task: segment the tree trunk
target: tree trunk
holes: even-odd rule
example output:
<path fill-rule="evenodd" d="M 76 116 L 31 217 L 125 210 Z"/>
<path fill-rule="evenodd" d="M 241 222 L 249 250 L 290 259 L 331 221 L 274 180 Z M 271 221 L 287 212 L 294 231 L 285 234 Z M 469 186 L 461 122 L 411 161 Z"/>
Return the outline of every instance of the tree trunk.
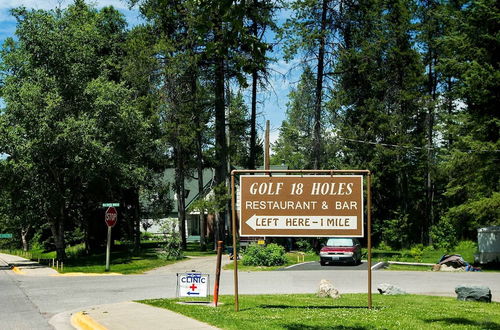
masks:
<path fill-rule="evenodd" d="M 140 250 L 141 237 L 140 224 L 141 223 L 140 218 L 140 210 L 139 193 L 138 188 L 135 188 L 133 192 L 133 208 L 132 208 L 134 224 L 134 248 L 135 252 L 139 252 Z"/>
<path fill-rule="evenodd" d="M 177 163 L 175 177 L 176 184 L 177 204 L 178 211 L 179 229 L 181 237 L 182 247 L 184 250 L 187 248 L 186 233 L 186 215 L 185 204 L 184 169 L 183 154 L 183 150 L 178 146 L 176 153 L 176 161 Z"/>
<path fill-rule="evenodd" d="M 214 79 L 215 83 L 215 143 L 216 147 L 215 154 L 216 163 L 215 174 L 215 185 L 226 184 L 227 172 L 227 159 L 228 155 L 225 126 L 226 125 L 225 110 L 225 64 L 224 55 L 219 52 L 216 56 L 215 61 L 215 75 Z M 225 235 L 224 231 L 225 223 L 225 211 L 220 211 L 216 218 L 215 242 L 220 240 L 225 241 Z M 216 42 L 223 45 L 222 30 L 222 24 L 219 19 L 216 23 L 215 34 Z M 225 53 L 222 48 L 218 50 Z"/>
<path fill-rule="evenodd" d="M 319 40 L 318 65 L 317 69 L 315 102 L 314 125 L 313 152 L 313 169 L 321 169 L 321 155 L 322 151 L 321 134 L 322 100 L 323 82 L 324 68 L 325 46 L 326 17 L 328 0 L 323 0 L 322 4 L 321 25 Z"/>
<path fill-rule="evenodd" d="M 425 231 L 428 243 L 432 245 L 432 239 L 429 233 L 434 221 L 434 217 L 433 200 L 434 196 L 432 174 L 434 152 L 433 154 L 433 129 L 435 113 L 434 113 L 436 102 L 436 90 L 437 84 L 434 71 L 433 72 L 434 56 L 432 50 L 429 48 L 429 56 L 428 87 L 428 91 L 431 98 L 431 103 L 428 108 L 427 119 L 427 163 L 426 194 L 426 226 Z M 422 243 L 424 243 L 423 239 Z"/>
<path fill-rule="evenodd" d="M 53 236 L 56 249 L 56 256 L 57 260 L 62 261 L 66 260 L 65 247 L 64 222 L 64 207 L 60 205 L 59 213 L 57 217 L 50 219 L 50 225 Z"/>
<path fill-rule="evenodd" d="M 21 229 L 21 236 L 23 251 L 28 251 L 29 249 L 29 245 L 27 240 L 27 236 L 29 232 L 31 226 L 29 225 L 28 224 L 25 228 L 24 225 Z"/>
<path fill-rule="evenodd" d="M 257 95 L 258 73 L 257 68 L 254 64 L 252 71 L 252 84 L 251 107 L 250 130 L 250 148 L 248 164 L 248 169 L 255 169 L 256 153 L 256 115 Z M 258 35 L 258 28 L 256 18 L 254 18 L 252 25 L 252 32 L 253 36 L 257 39 Z M 257 0 L 254 0 L 254 5 L 256 8 Z"/>
<path fill-rule="evenodd" d="M 201 128 L 199 127 L 197 134 L 197 162 L 198 184 L 199 198 L 205 198 L 204 193 L 203 162 L 202 155 L 202 141 Z M 199 218 L 200 230 L 200 247 L 202 251 L 206 251 L 206 220 L 204 210 L 200 210 Z"/>

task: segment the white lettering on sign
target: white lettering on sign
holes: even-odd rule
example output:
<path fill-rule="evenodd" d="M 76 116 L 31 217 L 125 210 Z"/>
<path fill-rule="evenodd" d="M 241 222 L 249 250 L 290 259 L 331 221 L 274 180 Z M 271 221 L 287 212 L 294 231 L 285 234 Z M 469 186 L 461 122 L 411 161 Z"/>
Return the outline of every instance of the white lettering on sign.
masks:
<path fill-rule="evenodd" d="M 333 195 L 331 196 L 340 195 L 351 195 L 352 193 L 353 183 L 347 183 L 342 182 L 337 184 L 338 183 L 331 183 L 325 182 L 327 183 L 313 183 L 311 193 L 311 195 Z"/>
<path fill-rule="evenodd" d="M 281 216 L 260 216 L 254 215 L 245 222 L 254 230 L 261 229 L 331 229 L 357 229 L 357 216 L 340 216 L 336 217 L 320 216 L 299 216 L 295 217 Z"/>
<path fill-rule="evenodd" d="M 178 288 L 178 297 L 207 297 L 208 293 L 209 274 L 193 273 L 185 273 L 183 274 L 177 274 L 178 278 L 177 286 Z"/>
<path fill-rule="evenodd" d="M 317 206 L 318 201 L 246 201 L 245 206 L 248 210 L 252 209 L 257 210 L 315 210 Z"/>
<path fill-rule="evenodd" d="M 259 195 L 279 195 L 280 192 L 283 187 L 283 182 L 273 183 L 256 183 L 258 182 L 254 183 L 250 186 L 250 194 L 254 195 L 258 194 Z"/>
<path fill-rule="evenodd" d="M 270 175 L 266 176 L 248 175 L 240 176 L 239 206 L 240 210 L 240 236 L 303 237 L 363 237 L 363 218 L 364 214 L 363 191 L 363 175 L 335 175 L 284 175 L 280 176 Z"/>

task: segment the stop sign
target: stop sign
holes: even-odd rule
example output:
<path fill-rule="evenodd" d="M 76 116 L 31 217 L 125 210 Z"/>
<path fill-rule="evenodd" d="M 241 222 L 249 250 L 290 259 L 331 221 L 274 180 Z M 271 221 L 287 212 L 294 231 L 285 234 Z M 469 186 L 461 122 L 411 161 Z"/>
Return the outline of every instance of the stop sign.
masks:
<path fill-rule="evenodd" d="M 106 210 L 105 215 L 105 221 L 108 227 L 112 227 L 116 224 L 117 220 L 117 211 L 115 207 L 110 207 Z"/>

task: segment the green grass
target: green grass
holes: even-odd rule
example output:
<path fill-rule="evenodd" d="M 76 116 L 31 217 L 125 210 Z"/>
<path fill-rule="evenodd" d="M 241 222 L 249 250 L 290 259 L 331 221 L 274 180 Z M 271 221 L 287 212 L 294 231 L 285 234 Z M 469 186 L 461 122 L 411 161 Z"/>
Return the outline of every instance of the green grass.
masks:
<path fill-rule="evenodd" d="M 132 252 L 129 247 L 118 242 L 112 249 L 110 257 L 110 272 L 114 272 L 124 274 L 139 274 L 152 269 L 177 262 L 172 260 L 165 260 L 158 258 L 156 251 L 157 244 L 149 242 L 142 244 L 140 252 L 136 253 Z M 84 254 L 84 248 L 83 243 L 75 246 L 67 247 L 66 252 L 68 258 L 64 262 L 64 270 L 56 269 L 62 273 L 82 272 L 85 273 L 105 273 L 105 265 L 106 257 L 105 252 L 97 253 L 89 255 Z M 46 252 L 35 250 L 31 250 L 27 252 L 20 250 L 4 250 L 1 252 L 20 256 L 37 262 L 40 258 L 40 263 L 47 265 L 51 265 L 51 260 L 56 257 L 55 251 Z"/>
<path fill-rule="evenodd" d="M 392 264 L 385 270 L 404 271 L 430 271 L 432 270 L 430 266 L 424 266 L 418 265 L 420 266 L 408 265 L 400 265 Z"/>
<path fill-rule="evenodd" d="M 171 260 L 167 261 L 159 258 L 153 249 L 141 249 L 140 253 L 135 254 L 126 250 L 116 251 L 111 252 L 110 261 L 110 272 L 115 272 L 123 274 L 139 274 L 149 270 L 176 262 Z M 106 258 L 105 253 L 100 253 L 87 256 L 83 255 L 73 259 L 71 258 L 64 263 L 64 269 L 63 273 L 77 272 L 90 273 L 105 273 L 105 264 Z"/>
<path fill-rule="evenodd" d="M 239 300 L 240 306 L 240 312 L 234 312 L 234 298 L 230 296 L 221 296 L 220 300 L 223 304 L 216 308 L 204 306 L 191 306 L 176 304 L 181 299 L 165 299 L 140 301 L 147 304 L 172 310 L 223 329 L 291 329 L 296 330 L 307 329 L 311 330 L 328 329 L 483 329 L 500 329 L 500 303 L 461 302 L 453 298 L 411 295 L 397 296 L 389 296 L 373 295 L 373 310 L 367 310 L 367 294 L 345 294 L 339 299 L 319 298 L 311 294 L 301 294 L 299 295 L 259 295 L 251 296 L 241 295 Z"/>
<path fill-rule="evenodd" d="M 476 243 L 469 241 L 464 241 L 459 243 L 456 247 L 449 251 L 442 249 L 436 249 L 432 247 L 418 247 L 410 249 L 395 250 L 381 249 L 376 248 L 372 249 L 372 256 L 375 262 L 382 261 L 397 261 L 412 262 L 437 263 L 444 254 L 460 254 L 464 259 L 466 261 L 473 265 L 474 261 L 474 254 L 477 249 Z M 362 250 L 366 255 L 366 248 Z"/>
<path fill-rule="evenodd" d="M 201 252 L 199 243 L 193 243 L 189 242 L 191 243 L 187 243 L 187 248 L 184 252 L 185 257 L 186 256 L 197 256 L 195 257 L 203 256 L 207 256 L 216 255 L 216 251 L 213 250 L 213 243 L 208 243 L 207 245 L 207 249 L 206 251 L 202 251 Z"/>
<path fill-rule="evenodd" d="M 298 253 L 294 252 L 286 252 L 287 262 L 285 265 L 277 266 L 246 266 L 242 264 L 241 259 L 238 263 L 238 271 L 248 271 L 246 272 L 254 271 L 271 271 L 275 270 L 295 264 L 303 262 L 315 261 L 319 261 L 319 256 L 312 252 L 304 254 L 304 260 L 302 259 L 302 255 Z M 231 263 L 224 266 L 223 269 L 230 270 L 234 269 L 234 263 Z"/>
<path fill-rule="evenodd" d="M 124 274 L 139 274 L 152 269 L 177 262 L 177 260 L 163 260 L 157 256 L 157 252 L 160 242 L 154 241 L 146 241 L 141 243 L 141 250 L 137 253 L 132 252 L 130 247 L 117 241 L 115 246 L 112 247 L 110 259 L 110 272 L 114 272 Z M 59 272 L 64 273 L 81 272 L 86 273 L 105 273 L 105 265 L 106 257 L 105 252 L 97 253 L 89 255 L 84 254 L 84 244 L 72 246 L 66 248 L 67 259 L 64 263 L 64 267 L 62 271 L 58 269 Z M 51 265 L 51 260 L 56 257 L 56 252 L 52 251 L 46 252 L 38 250 L 31 250 L 27 252 L 18 249 L 16 250 L 1 250 L 0 252 L 19 256 L 36 261 L 40 260 L 41 264 Z M 202 256 L 215 255 L 215 251 L 200 251 L 198 243 L 188 243 L 187 250 L 183 252 L 185 256 Z"/>

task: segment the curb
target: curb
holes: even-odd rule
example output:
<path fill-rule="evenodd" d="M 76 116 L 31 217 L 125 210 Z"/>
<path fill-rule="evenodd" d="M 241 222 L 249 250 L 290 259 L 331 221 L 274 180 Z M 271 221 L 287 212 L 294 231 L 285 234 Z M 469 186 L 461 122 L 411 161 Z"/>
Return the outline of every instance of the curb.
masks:
<path fill-rule="evenodd" d="M 74 314 L 71 318 L 71 325 L 77 329 L 82 330 L 108 330 L 108 329 L 100 324 L 88 315 L 83 312 L 79 312 Z"/>
<path fill-rule="evenodd" d="M 377 263 L 371 267 L 371 270 L 377 270 L 383 268 L 385 268 L 389 265 L 385 262 L 379 262 Z"/>

